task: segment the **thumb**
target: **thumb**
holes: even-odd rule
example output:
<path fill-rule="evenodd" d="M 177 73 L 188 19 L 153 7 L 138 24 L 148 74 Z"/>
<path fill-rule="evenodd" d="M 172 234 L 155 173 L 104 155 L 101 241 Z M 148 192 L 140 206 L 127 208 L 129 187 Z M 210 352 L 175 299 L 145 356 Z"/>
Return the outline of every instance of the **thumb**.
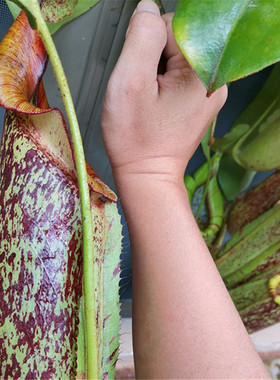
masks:
<path fill-rule="evenodd" d="M 119 75 L 129 81 L 140 80 L 143 84 L 143 81 L 147 83 L 151 81 L 156 80 L 159 61 L 167 40 L 167 33 L 166 26 L 160 15 L 159 9 L 153 1 L 149 0 L 142 0 L 139 3 L 130 21 L 126 36 L 124 46 L 116 67 Z"/>

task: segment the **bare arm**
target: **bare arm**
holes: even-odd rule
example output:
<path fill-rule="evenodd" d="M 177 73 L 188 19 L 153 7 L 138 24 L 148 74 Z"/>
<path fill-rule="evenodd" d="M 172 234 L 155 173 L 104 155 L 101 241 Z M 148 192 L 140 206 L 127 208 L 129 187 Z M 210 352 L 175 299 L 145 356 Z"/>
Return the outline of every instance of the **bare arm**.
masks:
<path fill-rule="evenodd" d="M 136 374 L 138 378 L 234 378 L 241 379 L 269 377 L 252 345 L 248 335 L 231 300 L 193 218 L 183 181 L 185 167 L 209 125 L 226 99 L 226 88 L 222 88 L 209 98 L 206 97 L 206 90 L 179 51 L 173 37 L 171 25 L 172 15 L 167 15 L 161 18 L 157 8 L 153 3 L 145 1 L 141 3 L 131 20 L 123 50 L 109 83 L 105 100 L 102 121 L 104 140 L 112 165 L 115 180 L 128 223 L 132 249 L 133 281 L 133 332 Z M 165 75 L 157 76 L 157 68 L 163 50 L 168 61 Z"/>

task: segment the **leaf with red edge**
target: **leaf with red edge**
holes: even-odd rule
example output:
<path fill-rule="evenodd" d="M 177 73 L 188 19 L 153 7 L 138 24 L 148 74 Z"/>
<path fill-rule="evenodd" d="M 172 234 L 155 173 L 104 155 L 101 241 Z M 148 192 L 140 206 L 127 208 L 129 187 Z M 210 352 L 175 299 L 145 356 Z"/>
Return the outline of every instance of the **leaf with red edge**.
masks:
<path fill-rule="evenodd" d="M 73 378 L 77 371 L 77 344 L 80 300 L 82 296 L 82 228 L 78 186 L 72 146 L 62 114 L 58 109 L 50 108 L 43 90 L 43 85 L 38 83 L 43 74 L 46 62 L 45 50 L 38 33 L 30 28 L 26 16 L 22 12 L 0 45 L 0 104 L 10 110 L 6 114 L 1 141 L 0 160 L 0 347 L 0 378 Z M 118 325 L 119 317 L 118 294 L 118 269 L 121 246 L 121 226 L 115 203 L 116 195 L 88 167 L 92 218 L 94 231 L 95 267 L 93 283 L 96 288 L 96 315 L 92 317 L 98 321 L 98 344 L 100 355 L 100 377 L 113 376 L 115 362 L 118 349 Z M 30 104 L 31 98 L 36 98 L 37 104 Z"/>

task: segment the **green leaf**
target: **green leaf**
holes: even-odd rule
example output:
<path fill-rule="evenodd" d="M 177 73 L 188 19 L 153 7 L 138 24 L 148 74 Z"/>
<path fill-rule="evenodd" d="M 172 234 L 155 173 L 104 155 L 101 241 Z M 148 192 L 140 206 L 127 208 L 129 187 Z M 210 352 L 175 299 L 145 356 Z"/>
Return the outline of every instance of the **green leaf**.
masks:
<path fill-rule="evenodd" d="M 268 115 L 280 106 L 280 95 L 279 91 L 280 83 L 280 63 L 277 63 L 274 67 L 264 85 L 262 88 L 253 100 L 238 117 L 233 124 L 231 128 L 234 128 L 240 124 L 246 124 L 251 127 L 263 122 Z"/>
<path fill-rule="evenodd" d="M 29 23 L 32 28 L 32 29 L 36 29 L 37 27 L 36 19 L 30 10 L 29 4 L 28 0 L 11 0 L 11 2 L 13 2 L 15 4 L 11 9 L 16 13 L 17 8 L 19 11 L 22 10 L 24 11 L 28 19 Z M 17 15 L 18 17 L 18 14 Z"/>
<path fill-rule="evenodd" d="M 6 3 L 14 19 L 16 19 L 21 11 L 21 10 L 20 6 L 16 5 L 12 0 L 6 0 Z"/>
<path fill-rule="evenodd" d="M 248 171 L 243 168 L 236 163 L 231 155 L 227 154 L 224 154 L 221 159 L 218 174 L 218 180 L 223 193 L 227 201 L 234 202 L 238 194 L 247 189 L 250 184 L 256 173 L 256 172 L 252 171 Z"/>
<path fill-rule="evenodd" d="M 279 23 L 280 11 L 280 0 L 237 0 L 233 1 L 217 0 L 206 1 L 196 0 L 179 0 L 173 21 L 175 39 L 183 53 L 201 79 L 209 93 L 213 92 L 224 84 L 246 76 L 276 62 L 280 59 L 280 27 Z"/>
<path fill-rule="evenodd" d="M 269 114 L 266 119 L 255 128 L 253 128 L 240 139 L 235 145 L 232 152 L 233 156 L 237 163 L 248 170 L 265 171 L 275 169 L 280 169 L 279 141 L 280 133 L 280 107 L 273 111 L 275 112 Z"/>
<path fill-rule="evenodd" d="M 234 123 L 229 134 L 237 133 L 240 125 L 249 125 L 250 127 L 235 143 L 230 149 L 236 162 L 247 170 L 252 170 L 257 171 L 274 169 L 279 167 L 280 163 L 280 156 L 278 153 L 278 143 L 280 135 L 279 125 L 280 107 L 280 95 L 279 91 L 280 85 L 280 63 L 276 64 L 266 82 L 261 90 L 245 110 L 240 115 Z M 219 144 L 219 139 L 216 143 Z M 214 150 L 216 146 L 214 143 Z M 221 143 L 224 141 L 222 138 Z"/>

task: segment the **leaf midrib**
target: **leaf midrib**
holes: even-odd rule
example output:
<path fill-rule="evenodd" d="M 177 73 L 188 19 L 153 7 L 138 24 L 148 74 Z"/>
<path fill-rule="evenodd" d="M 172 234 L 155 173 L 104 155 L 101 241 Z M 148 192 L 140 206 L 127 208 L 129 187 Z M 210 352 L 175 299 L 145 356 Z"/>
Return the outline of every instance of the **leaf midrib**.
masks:
<path fill-rule="evenodd" d="M 245 13 L 245 9 L 247 8 L 251 1 L 252 0 L 246 0 L 245 4 L 244 6 L 240 8 L 240 12 L 238 13 L 235 21 L 229 32 L 222 49 L 221 49 L 220 53 L 217 57 L 215 64 L 214 63 L 212 73 L 210 76 L 207 87 L 208 87 L 210 93 L 214 92 L 213 91 L 214 83 L 216 82 L 217 78 L 217 73 L 220 66 L 220 64 L 229 41 L 232 35 L 235 30 L 238 23 L 240 19 L 240 15 Z"/>

